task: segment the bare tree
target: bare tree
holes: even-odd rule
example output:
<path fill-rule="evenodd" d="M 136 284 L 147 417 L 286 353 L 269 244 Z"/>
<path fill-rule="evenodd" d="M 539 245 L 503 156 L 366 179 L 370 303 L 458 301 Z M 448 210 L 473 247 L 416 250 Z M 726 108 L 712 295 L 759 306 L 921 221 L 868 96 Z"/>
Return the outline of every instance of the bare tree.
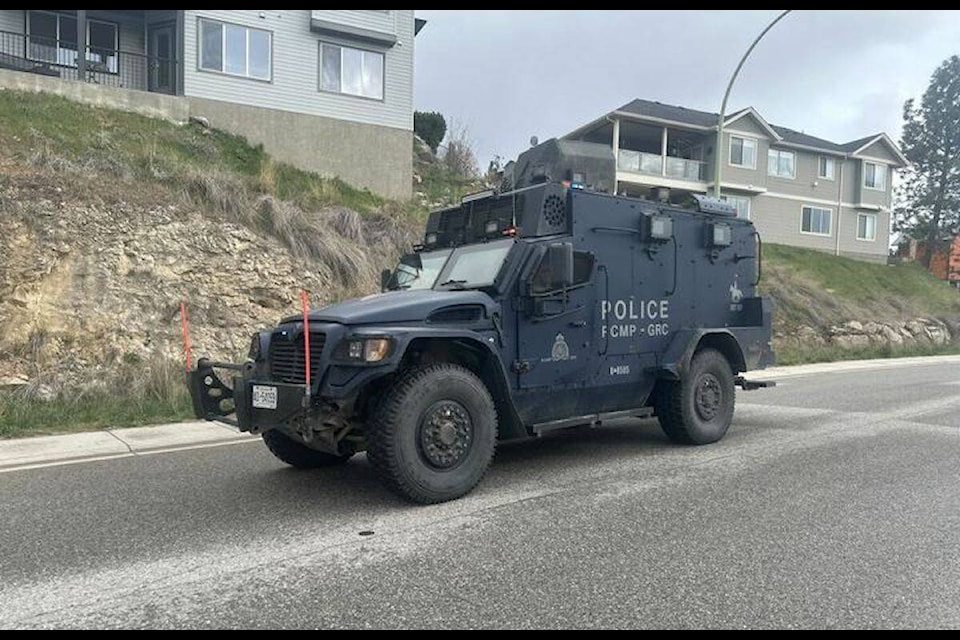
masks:
<path fill-rule="evenodd" d="M 443 156 L 443 161 L 446 166 L 457 175 L 466 178 L 474 178 L 478 176 L 479 172 L 474 146 L 474 141 L 470 138 L 468 126 L 451 120 L 447 135 L 447 140 Z"/>

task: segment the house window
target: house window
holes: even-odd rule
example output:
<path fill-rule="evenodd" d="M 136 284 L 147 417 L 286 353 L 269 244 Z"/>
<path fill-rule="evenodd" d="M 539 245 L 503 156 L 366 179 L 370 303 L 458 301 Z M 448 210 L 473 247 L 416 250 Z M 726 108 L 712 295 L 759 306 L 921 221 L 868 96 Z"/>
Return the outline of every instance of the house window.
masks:
<path fill-rule="evenodd" d="M 268 81 L 272 80 L 272 35 L 270 31 L 222 22 L 200 19 L 199 47 L 200 69 Z"/>
<path fill-rule="evenodd" d="M 885 190 L 885 184 L 886 166 L 870 162 L 864 162 L 864 180 L 863 184 L 866 188 L 878 190 Z"/>
<path fill-rule="evenodd" d="M 738 218 L 746 219 L 750 219 L 750 201 L 749 197 L 725 195 L 720 197 L 735 207 Z"/>
<path fill-rule="evenodd" d="M 830 209 L 806 205 L 802 207 L 802 215 L 801 232 L 809 234 L 829 236 L 831 233 L 831 226 L 832 210 Z"/>
<path fill-rule="evenodd" d="M 731 135 L 730 140 L 729 165 L 738 167 L 752 169 L 756 169 L 756 140 Z"/>
<path fill-rule="evenodd" d="M 321 43 L 321 68 L 320 89 L 325 91 L 382 100 L 384 87 L 384 53 L 359 49 L 325 43 Z"/>
<path fill-rule="evenodd" d="M 867 213 L 859 213 L 857 224 L 857 240 L 876 241 L 877 218 L 877 214 Z"/>
<path fill-rule="evenodd" d="M 76 67 L 78 47 L 77 36 L 77 21 L 76 16 L 36 10 L 28 10 L 26 19 L 27 45 L 27 57 L 32 60 L 63 66 Z M 113 23 L 92 19 L 86 21 L 87 61 L 93 64 L 95 70 L 111 73 L 118 73 L 119 55 L 118 26 Z"/>
<path fill-rule="evenodd" d="M 829 180 L 834 180 L 835 168 L 835 159 L 827 156 L 820 156 L 819 161 L 818 178 Z"/>
<path fill-rule="evenodd" d="M 795 154 L 791 151 L 771 149 L 768 152 L 768 175 L 778 177 L 791 179 L 795 178 Z"/>

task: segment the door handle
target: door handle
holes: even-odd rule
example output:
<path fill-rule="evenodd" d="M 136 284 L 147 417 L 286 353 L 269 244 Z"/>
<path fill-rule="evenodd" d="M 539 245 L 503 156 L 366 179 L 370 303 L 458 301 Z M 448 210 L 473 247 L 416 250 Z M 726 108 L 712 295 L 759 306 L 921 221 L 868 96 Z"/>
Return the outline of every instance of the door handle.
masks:
<path fill-rule="evenodd" d="M 573 321 L 569 323 L 569 327 L 580 328 L 585 327 L 587 323 L 586 322 L 585 320 L 576 320 L 578 321 Z"/>

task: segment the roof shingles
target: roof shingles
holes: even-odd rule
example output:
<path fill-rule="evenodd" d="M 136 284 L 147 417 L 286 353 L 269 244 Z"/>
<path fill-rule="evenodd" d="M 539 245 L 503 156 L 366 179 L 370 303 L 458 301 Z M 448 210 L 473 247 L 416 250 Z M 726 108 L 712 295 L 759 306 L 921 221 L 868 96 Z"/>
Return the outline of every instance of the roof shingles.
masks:
<path fill-rule="evenodd" d="M 619 108 L 617 112 L 624 112 L 646 117 L 703 127 L 714 127 L 719 114 L 641 99 L 636 99 Z M 784 142 L 825 151 L 840 153 L 851 153 L 879 135 L 876 134 L 842 144 L 836 143 L 777 125 L 770 125 Z M 729 118 L 747 109 L 743 109 L 729 114 Z"/>

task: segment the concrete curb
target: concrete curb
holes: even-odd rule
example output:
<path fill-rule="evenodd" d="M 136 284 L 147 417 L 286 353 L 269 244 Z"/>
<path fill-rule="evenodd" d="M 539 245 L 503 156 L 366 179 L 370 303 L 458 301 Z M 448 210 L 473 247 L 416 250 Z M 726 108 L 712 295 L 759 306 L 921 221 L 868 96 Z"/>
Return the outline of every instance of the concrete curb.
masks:
<path fill-rule="evenodd" d="M 0 440 L 0 472 L 102 459 L 143 455 L 172 450 L 208 447 L 257 440 L 258 438 L 216 423 L 200 421 L 153 426 L 59 435 Z"/>
<path fill-rule="evenodd" d="M 745 374 L 747 379 L 768 379 L 777 380 L 800 376 L 828 373 L 838 373 L 926 365 L 932 365 L 956 363 L 960 365 L 960 355 L 946 355 L 944 356 L 930 356 L 844 361 L 777 367 L 770 368 Z"/>
<path fill-rule="evenodd" d="M 199 421 L 153 426 L 59 435 L 0 440 L 0 473 L 11 471 L 105 459 L 160 453 L 170 451 L 202 448 L 256 441 L 258 437 L 240 433 L 232 428 L 216 423 Z M 782 380 L 800 376 L 951 363 L 960 364 L 960 355 L 849 361 L 772 368 L 747 374 L 748 379 Z"/>

